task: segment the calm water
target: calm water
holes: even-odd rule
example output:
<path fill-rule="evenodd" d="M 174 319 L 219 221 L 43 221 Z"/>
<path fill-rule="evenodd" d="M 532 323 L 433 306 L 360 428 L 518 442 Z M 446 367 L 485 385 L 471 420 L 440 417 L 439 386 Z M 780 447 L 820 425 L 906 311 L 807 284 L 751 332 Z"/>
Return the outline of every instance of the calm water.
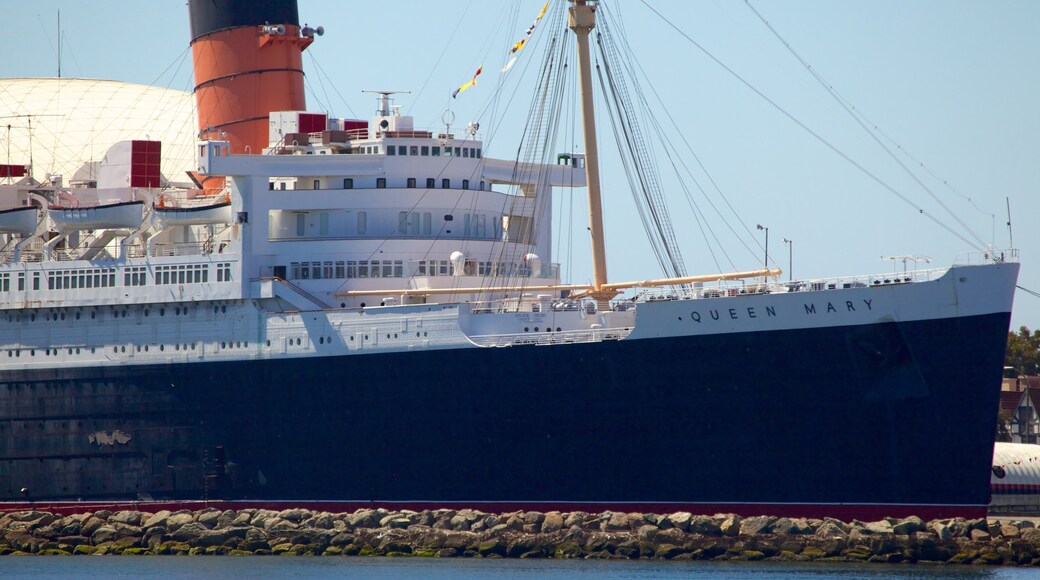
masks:
<path fill-rule="evenodd" d="M 991 568 L 920 565 L 915 566 L 846 564 L 734 563 L 642 561 L 623 562 L 536 560 L 462 560 L 326 557 L 177 557 L 95 556 L 55 557 L 9 556 L 0 558 L 0 576 L 7 578 L 136 578 L 156 577 L 166 580 L 186 578 L 373 578 L 377 579 L 402 578 L 445 579 L 494 577 L 511 579 L 546 578 L 646 579 L 701 578 L 736 579 L 747 578 L 769 580 L 812 578 L 817 579 L 936 579 L 940 578 L 1014 580 L 1038 577 L 1039 570 L 1020 568 Z"/>

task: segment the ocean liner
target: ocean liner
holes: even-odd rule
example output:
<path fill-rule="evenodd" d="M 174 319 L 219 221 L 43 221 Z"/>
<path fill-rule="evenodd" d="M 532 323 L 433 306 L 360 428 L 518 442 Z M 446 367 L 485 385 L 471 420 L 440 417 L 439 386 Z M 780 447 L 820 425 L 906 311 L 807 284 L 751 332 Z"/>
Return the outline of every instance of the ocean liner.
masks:
<path fill-rule="evenodd" d="M 925 518 L 985 514 L 1003 355 L 1018 267 L 1012 252 L 988 253 L 980 263 L 894 275 L 786 282 L 772 269 L 629 283 L 609 282 L 603 252 L 594 125 L 586 105 L 585 152 L 530 160 L 492 159 L 472 126 L 462 133 L 422 131 L 392 103 L 393 91 L 379 91 L 375 117 L 361 122 L 305 111 L 301 53 L 321 31 L 300 25 L 295 0 L 247 2 L 190 0 L 200 134 L 194 189 L 160 187 L 161 143 L 144 140 L 119 143 L 106 154 L 95 184 L 36 183 L 23 168 L 5 165 L 0 197 L 0 230 L 4 235 L 0 290 L 0 508 L 88 509 L 99 506 L 300 506 L 338 511 L 360 507 L 677 511 L 871 518 L 915 514 Z M 550 221 L 554 188 L 589 190 L 595 274 L 591 285 L 564 285 L 552 256 Z M 566 7 L 586 103 L 591 86 L 588 39 L 598 4 L 576 0 Z"/>

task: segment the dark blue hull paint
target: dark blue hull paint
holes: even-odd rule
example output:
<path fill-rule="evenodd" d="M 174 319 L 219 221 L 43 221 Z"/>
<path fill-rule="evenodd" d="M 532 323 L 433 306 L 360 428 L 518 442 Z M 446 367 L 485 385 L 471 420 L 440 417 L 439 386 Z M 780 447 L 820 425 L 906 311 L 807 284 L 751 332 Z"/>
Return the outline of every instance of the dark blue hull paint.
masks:
<path fill-rule="evenodd" d="M 584 344 L 407 352 L 336 357 L 54 371 L 0 372 L 0 499 L 11 502 L 69 500 L 95 501 L 172 500 L 335 501 L 435 505 L 505 505 L 629 507 L 641 503 L 677 506 L 767 504 L 774 513 L 812 504 L 846 504 L 848 516 L 875 514 L 878 505 L 943 506 L 946 513 L 976 514 L 989 500 L 989 473 L 1008 314 L 920 322 Z M 90 433 L 111 434 L 118 430 L 131 436 L 127 443 L 88 442 Z"/>

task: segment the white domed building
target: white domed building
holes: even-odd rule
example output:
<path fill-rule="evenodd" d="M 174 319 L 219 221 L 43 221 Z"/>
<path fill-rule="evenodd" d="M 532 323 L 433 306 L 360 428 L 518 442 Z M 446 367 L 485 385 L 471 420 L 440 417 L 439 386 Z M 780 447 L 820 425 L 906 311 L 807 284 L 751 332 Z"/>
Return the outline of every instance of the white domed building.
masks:
<path fill-rule="evenodd" d="M 61 175 L 65 184 L 89 184 L 97 179 L 97 163 L 114 143 L 126 140 L 156 140 L 162 143 L 160 171 L 165 182 L 189 183 L 186 171 L 194 169 L 194 149 L 196 130 L 194 98 L 190 92 L 108 80 L 64 78 L 0 78 L 0 164 L 31 165 L 32 178 L 43 182 L 53 175 Z"/>

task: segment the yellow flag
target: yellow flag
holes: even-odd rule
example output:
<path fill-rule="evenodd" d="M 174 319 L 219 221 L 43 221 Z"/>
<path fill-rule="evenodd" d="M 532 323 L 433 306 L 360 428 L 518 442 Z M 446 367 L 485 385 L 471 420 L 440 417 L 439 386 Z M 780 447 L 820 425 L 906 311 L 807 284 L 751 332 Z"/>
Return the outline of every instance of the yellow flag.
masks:
<path fill-rule="evenodd" d="M 452 93 L 452 97 L 456 98 L 459 93 L 463 92 L 469 88 L 476 85 L 477 76 L 479 76 L 482 72 L 482 65 L 480 65 L 477 70 L 474 74 L 472 79 L 461 86 Z"/>

